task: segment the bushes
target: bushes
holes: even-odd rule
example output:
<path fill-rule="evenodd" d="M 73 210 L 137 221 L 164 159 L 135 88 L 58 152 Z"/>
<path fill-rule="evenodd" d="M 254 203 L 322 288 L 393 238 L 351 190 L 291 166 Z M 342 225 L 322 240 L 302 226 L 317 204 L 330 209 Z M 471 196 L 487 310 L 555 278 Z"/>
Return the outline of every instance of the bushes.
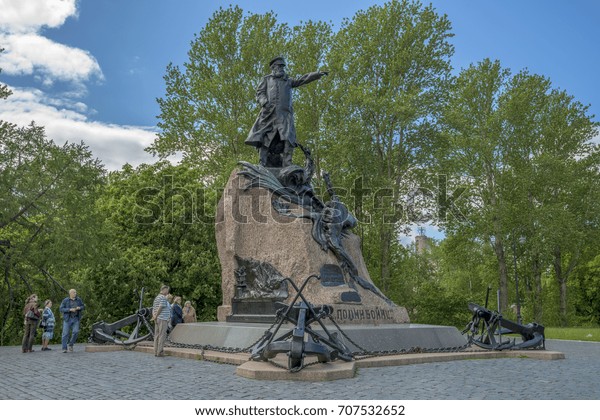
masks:
<path fill-rule="evenodd" d="M 456 326 L 460 329 L 464 327 L 468 322 L 470 318 L 470 314 L 468 310 L 468 298 L 446 289 L 434 281 L 424 281 L 419 287 L 416 293 L 415 305 L 411 311 L 411 322 L 416 323 Z"/>

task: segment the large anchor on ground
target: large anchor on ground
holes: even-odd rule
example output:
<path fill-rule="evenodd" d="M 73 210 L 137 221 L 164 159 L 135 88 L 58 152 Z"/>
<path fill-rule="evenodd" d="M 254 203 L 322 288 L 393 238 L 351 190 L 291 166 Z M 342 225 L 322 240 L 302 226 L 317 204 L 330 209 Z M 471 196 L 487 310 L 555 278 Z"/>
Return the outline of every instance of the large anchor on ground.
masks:
<path fill-rule="evenodd" d="M 273 332 L 267 331 L 262 340 L 255 345 L 252 351 L 251 359 L 257 361 L 267 361 L 274 358 L 280 353 L 286 353 L 288 357 L 288 371 L 297 372 L 305 366 L 304 361 L 306 356 L 316 356 L 318 361 L 322 363 L 328 362 L 338 359 L 345 361 L 353 360 L 350 350 L 339 340 L 336 332 L 330 333 L 323 323 L 322 319 L 332 314 L 333 308 L 329 305 L 314 306 L 307 301 L 302 292 L 307 284 L 312 278 L 319 279 L 318 275 L 310 275 L 303 283 L 299 289 L 290 278 L 285 279 L 296 291 L 296 295 L 288 306 L 280 302 L 281 307 L 277 312 L 278 321 Z M 278 333 L 284 322 L 289 322 L 295 325 L 293 329 L 277 337 Z M 316 331 L 310 326 L 317 322 L 323 331 Z"/>
<path fill-rule="evenodd" d="M 469 344 L 474 344 L 482 348 L 490 350 L 545 349 L 544 326 L 536 323 L 531 323 L 524 325 L 507 320 L 498 312 L 490 310 L 482 306 L 473 303 L 469 303 L 469 309 L 473 314 L 472 319 L 466 327 L 462 334 L 467 334 Z M 511 341 L 510 336 L 505 340 L 503 337 L 512 334 L 520 334 L 522 341 L 518 343 L 514 337 Z"/>
<path fill-rule="evenodd" d="M 104 321 L 100 321 L 93 324 L 89 342 L 104 344 L 133 345 L 154 337 L 153 329 L 149 321 L 152 315 L 152 308 L 144 308 L 143 305 L 144 288 L 141 289 L 138 310 L 136 313 L 113 323 L 108 324 Z M 128 333 L 122 329 L 134 325 L 133 330 Z"/>

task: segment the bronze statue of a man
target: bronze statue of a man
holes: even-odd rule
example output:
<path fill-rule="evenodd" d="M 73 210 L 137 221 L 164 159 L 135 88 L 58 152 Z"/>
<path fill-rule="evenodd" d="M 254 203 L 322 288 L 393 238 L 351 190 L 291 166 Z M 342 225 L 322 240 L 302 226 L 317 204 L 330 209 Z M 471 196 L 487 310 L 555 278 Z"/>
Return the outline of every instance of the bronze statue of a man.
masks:
<path fill-rule="evenodd" d="M 262 109 L 245 142 L 247 144 L 259 148 L 260 164 L 265 167 L 286 167 L 292 164 L 293 149 L 297 146 L 292 103 L 292 89 L 319 79 L 328 72 L 312 72 L 302 76 L 297 79 L 289 78 L 284 69 L 286 64 L 282 57 L 277 57 L 270 62 L 271 74 L 264 77 L 257 89 L 257 99 Z"/>

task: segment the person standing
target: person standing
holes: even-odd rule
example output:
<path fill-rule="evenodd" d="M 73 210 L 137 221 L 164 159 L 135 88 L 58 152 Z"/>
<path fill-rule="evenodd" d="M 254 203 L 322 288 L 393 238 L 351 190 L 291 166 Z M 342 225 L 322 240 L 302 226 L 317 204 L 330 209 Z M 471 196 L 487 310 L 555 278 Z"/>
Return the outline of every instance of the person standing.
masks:
<path fill-rule="evenodd" d="M 23 310 L 24 322 L 24 333 L 22 343 L 22 352 L 24 353 L 33 352 L 33 343 L 35 336 L 36 330 L 41 314 L 38 308 L 38 299 L 37 295 L 33 294 L 27 299 Z"/>
<path fill-rule="evenodd" d="M 173 304 L 171 310 L 171 318 L 172 316 L 171 324 L 173 329 L 175 328 L 177 324 L 182 323 L 184 322 L 183 317 L 183 311 L 180 305 L 181 303 L 181 297 L 179 296 L 175 296 L 173 300 Z"/>
<path fill-rule="evenodd" d="M 78 297 L 75 289 L 71 289 L 69 292 L 69 296 L 62 301 L 59 309 L 63 316 L 62 345 L 63 354 L 67 352 L 67 344 L 69 352 L 73 352 L 74 348 L 74 343 L 76 342 L 80 327 L 80 322 L 84 308 L 85 308 L 83 301 Z M 69 332 L 71 334 L 69 340 Z"/>
<path fill-rule="evenodd" d="M 169 293 L 166 297 L 168 304 L 168 305 L 170 316 L 169 322 L 167 328 L 167 337 L 168 337 L 173 327 L 172 322 L 173 318 L 173 314 L 172 309 L 174 296 L 173 295 Z"/>
<path fill-rule="evenodd" d="M 186 301 L 183 310 L 183 319 L 184 323 L 192 323 L 197 322 L 197 317 L 195 309 L 191 306 L 191 302 L 190 301 Z"/>
<path fill-rule="evenodd" d="M 55 317 L 51 309 L 53 302 L 49 299 L 44 302 L 45 306 L 42 314 L 42 318 L 41 325 L 44 329 L 42 336 L 42 346 L 41 351 L 47 351 L 52 349 L 48 347 L 49 342 L 53 337 L 54 328 L 55 324 Z"/>
<path fill-rule="evenodd" d="M 159 293 L 153 301 L 152 319 L 155 323 L 154 340 L 154 351 L 155 357 L 164 357 L 164 345 L 167 334 L 167 331 L 171 315 L 170 305 L 166 297 L 169 293 L 169 286 L 162 285 Z"/>

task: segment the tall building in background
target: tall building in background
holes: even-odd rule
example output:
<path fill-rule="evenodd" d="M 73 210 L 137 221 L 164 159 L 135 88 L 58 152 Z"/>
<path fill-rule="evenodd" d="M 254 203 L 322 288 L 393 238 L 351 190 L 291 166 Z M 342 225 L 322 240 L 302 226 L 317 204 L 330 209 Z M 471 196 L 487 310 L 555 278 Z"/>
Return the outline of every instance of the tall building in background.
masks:
<path fill-rule="evenodd" d="M 431 248 L 431 239 L 425 235 L 425 228 L 419 226 L 418 230 L 419 234 L 415 238 L 415 246 L 417 254 L 422 255 L 429 251 Z"/>

